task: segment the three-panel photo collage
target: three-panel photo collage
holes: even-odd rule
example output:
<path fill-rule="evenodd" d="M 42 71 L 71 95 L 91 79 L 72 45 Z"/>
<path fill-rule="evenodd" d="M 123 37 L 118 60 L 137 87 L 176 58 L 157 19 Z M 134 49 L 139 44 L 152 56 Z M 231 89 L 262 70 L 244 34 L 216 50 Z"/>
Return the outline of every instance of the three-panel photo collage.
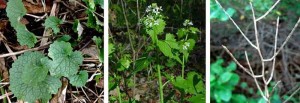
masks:
<path fill-rule="evenodd" d="M 300 103 L 300 0 L 295 0 L 0 0 L 0 103 Z"/>

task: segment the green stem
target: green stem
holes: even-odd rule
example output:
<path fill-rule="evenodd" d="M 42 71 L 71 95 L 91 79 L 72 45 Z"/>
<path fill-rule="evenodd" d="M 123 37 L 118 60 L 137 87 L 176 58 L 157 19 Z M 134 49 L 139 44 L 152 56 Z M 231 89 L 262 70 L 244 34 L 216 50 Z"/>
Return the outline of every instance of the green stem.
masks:
<path fill-rule="evenodd" d="M 160 99 L 160 103 L 164 103 L 164 101 L 163 98 L 164 100 L 163 93 L 163 87 L 161 75 L 160 66 L 157 66 L 158 72 L 159 86 L 159 91 Z"/>
<path fill-rule="evenodd" d="M 184 69 L 185 65 L 184 56 L 183 54 L 182 61 L 182 78 L 184 78 Z"/>
<path fill-rule="evenodd" d="M 2 86 L 1 90 L 1 94 L 4 95 L 5 93 L 4 89 L 3 88 Z M 7 103 L 7 99 L 5 98 L 3 98 L 3 103 Z M 0 79 L 1 80 L 2 80 L 1 76 Z"/>
<path fill-rule="evenodd" d="M 118 95 L 119 103 L 122 103 L 121 95 L 119 86 L 117 86 Z"/>

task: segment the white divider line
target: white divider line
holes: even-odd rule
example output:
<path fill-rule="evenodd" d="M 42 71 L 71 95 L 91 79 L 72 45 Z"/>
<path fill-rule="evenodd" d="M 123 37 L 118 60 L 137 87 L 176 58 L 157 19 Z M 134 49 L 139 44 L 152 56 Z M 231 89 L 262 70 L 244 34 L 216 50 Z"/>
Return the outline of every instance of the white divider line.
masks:
<path fill-rule="evenodd" d="M 108 50 L 108 42 L 109 44 L 108 40 L 109 40 L 108 34 L 109 36 L 108 31 L 109 28 L 108 25 L 109 27 L 108 23 L 109 19 L 108 10 L 109 5 L 108 0 L 104 0 L 104 103 L 109 103 L 109 92 L 108 88 L 109 88 L 108 82 L 109 84 L 108 80 L 109 76 L 109 70 L 108 70 L 109 68 L 108 53 L 109 55 Z"/>
<path fill-rule="evenodd" d="M 206 32 L 205 37 L 206 35 L 206 47 L 205 45 L 206 53 L 206 64 L 205 62 L 206 66 L 206 70 L 205 68 L 206 72 L 206 103 L 210 103 L 210 29 L 211 31 L 210 24 L 210 4 L 211 0 L 206 0 L 206 26 L 205 28 Z M 214 2 L 213 0 L 212 2 Z"/>

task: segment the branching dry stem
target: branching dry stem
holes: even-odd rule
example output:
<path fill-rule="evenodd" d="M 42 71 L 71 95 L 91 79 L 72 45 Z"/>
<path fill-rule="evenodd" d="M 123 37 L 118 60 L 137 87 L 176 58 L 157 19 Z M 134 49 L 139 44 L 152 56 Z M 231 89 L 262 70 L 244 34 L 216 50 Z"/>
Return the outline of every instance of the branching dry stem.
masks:
<path fill-rule="evenodd" d="M 265 59 L 261 50 L 260 47 L 261 42 L 259 40 L 259 35 L 260 37 L 258 30 L 257 23 L 268 15 L 276 6 L 280 1 L 281 0 L 278 0 L 270 7 L 268 11 L 258 18 L 255 17 L 255 11 L 251 2 L 249 3 L 251 8 L 252 13 L 255 39 L 255 44 L 253 44 L 240 28 L 236 23 L 230 16 L 217 0 L 215 0 L 216 2 L 222 9 L 232 22 L 239 31 L 246 41 L 252 46 L 254 50 L 256 50 L 259 56 L 259 58 L 261 62 L 261 75 L 255 75 L 252 68 L 249 60 L 248 57 L 247 51 L 245 51 L 246 60 L 248 65 L 248 69 L 242 65 L 238 61 L 233 55 L 227 48 L 228 47 L 221 45 L 224 49 L 233 59 L 241 69 L 253 78 L 256 85 L 261 95 L 265 100 L 266 102 L 270 103 L 270 98 L 274 91 L 277 86 L 281 81 L 278 81 L 273 88 L 271 92 L 268 89 L 273 78 L 275 69 L 276 57 L 286 44 L 289 40 L 298 26 L 300 22 L 300 17 L 297 22 L 290 33 L 289 33 L 287 37 L 278 50 L 277 49 L 278 32 L 279 26 L 279 16 L 277 19 L 276 26 L 276 30 L 274 44 L 274 52 L 271 58 L 267 59 Z M 269 62 L 267 61 L 272 61 L 272 67 L 269 77 L 265 74 L 267 74 L 265 68 L 265 62 Z M 263 82 L 264 83 L 260 85 L 258 81 L 259 78 L 261 78 Z M 300 88 L 293 93 L 290 97 L 294 95 Z"/>

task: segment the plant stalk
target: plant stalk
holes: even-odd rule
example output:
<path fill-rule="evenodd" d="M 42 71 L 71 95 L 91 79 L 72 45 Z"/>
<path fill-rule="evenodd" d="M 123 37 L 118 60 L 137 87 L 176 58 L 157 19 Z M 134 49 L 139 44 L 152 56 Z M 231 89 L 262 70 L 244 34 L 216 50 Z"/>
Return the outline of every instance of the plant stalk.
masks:
<path fill-rule="evenodd" d="M 163 87 L 161 75 L 161 70 L 160 72 L 161 67 L 159 66 L 157 66 L 158 72 L 159 86 L 159 91 L 160 99 L 160 103 L 164 103 L 163 91 Z"/>
<path fill-rule="evenodd" d="M 182 61 L 182 78 L 184 78 L 184 73 L 185 63 L 184 56 L 183 54 Z"/>
<path fill-rule="evenodd" d="M 117 86 L 118 96 L 119 103 L 122 103 L 121 95 L 119 86 Z"/>

